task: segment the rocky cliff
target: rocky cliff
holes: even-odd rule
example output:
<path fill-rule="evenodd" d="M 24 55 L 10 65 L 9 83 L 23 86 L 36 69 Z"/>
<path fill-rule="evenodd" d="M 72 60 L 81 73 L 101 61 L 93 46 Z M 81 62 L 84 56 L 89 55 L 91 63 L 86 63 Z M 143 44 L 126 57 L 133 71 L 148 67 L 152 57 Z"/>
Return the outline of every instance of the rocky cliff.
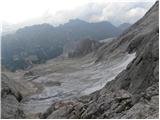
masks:
<path fill-rule="evenodd" d="M 159 36 L 159 25 L 158 20 L 159 2 L 157 1 L 154 5 L 145 15 L 145 16 L 133 25 L 124 33 L 115 40 L 110 43 L 99 48 L 97 52 L 97 58 L 96 62 L 103 61 L 107 61 L 111 60 L 115 57 L 122 55 L 125 53 L 136 53 L 136 58 L 127 66 L 126 70 L 122 71 L 115 79 L 107 83 L 104 88 L 89 95 L 78 98 L 80 99 L 69 101 L 62 101 L 55 103 L 44 113 L 39 117 L 44 118 L 109 118 L 158 118 L 159 108 L 159 85 L 158 87 L 159 81 L 159 40 L 158 42 Z"/>

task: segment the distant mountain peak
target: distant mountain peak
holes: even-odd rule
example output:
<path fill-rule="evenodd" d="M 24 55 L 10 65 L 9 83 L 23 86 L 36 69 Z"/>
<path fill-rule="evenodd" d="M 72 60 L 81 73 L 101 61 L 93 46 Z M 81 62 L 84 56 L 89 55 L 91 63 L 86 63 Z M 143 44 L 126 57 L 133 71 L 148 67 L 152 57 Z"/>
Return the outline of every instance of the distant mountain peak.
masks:
<path fill-rule="evenodd" d="M 72 25 L 79 24 L 86 24 L 87 23 L 88 25 L 88 22 L 85 21 L 77 18 L 78 19 L 70 19 L 69 22 L 68 22 L 65 24 L 63 25 L 74 24 Z"/>
<path fill-rule="evenodd" d="M 78 18 L 74 19 L 70 19 L 69 22 L 85 22 L 85 21 Z"/>

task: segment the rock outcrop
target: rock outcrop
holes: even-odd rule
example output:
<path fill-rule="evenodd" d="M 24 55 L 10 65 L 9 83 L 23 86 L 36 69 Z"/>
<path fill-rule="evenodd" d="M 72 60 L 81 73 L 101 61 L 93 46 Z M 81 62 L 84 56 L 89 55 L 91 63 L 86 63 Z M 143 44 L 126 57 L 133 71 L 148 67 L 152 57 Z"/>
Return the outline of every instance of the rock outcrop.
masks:
<path fill-rule="evenodd" d="M 99 48 L 99 47 L 103 44 L 97 41 L 93 40 L 92 40 L 88 38 L 84 39 L 83 39 L 79 41 L 72 43 L 72 45 L 69 45 L 65 47 L 64 51 L 64 55 L 67 57 L 71 58 L 76 57 L 80 57 L 84 56 L 89 53 L 94 51 Z"/>
<path fill-rule="evenodd" d="M 14 81 L 10 80 L 5 74 L 2 74 L 1 79 L 2 80 L 1 85 L 2 85 L 1 92 L 1 118 L 4 119 L 14 119 L 12 118 L 16 119 L 25 118 L 24 114 L 20 107 L 20 102 L 22 98 L 21 94 L 17 91 Z"/>
<path fill-rule="evenodd" d="M 130 53 L 136 52 L 136 58 L 130 63 L 126 69 L 122 72 L 113 80 L 107 83 L 104 88 L 91 94 L 92 95 L 84 96 L 76 100 L 68 101 L 61 101 L 62 106 L 56 107 L 56 104 L 53 104 L 45 113 L 41 115 L 41 118 L 108 118 L 106 119 L 115 118 L 126 118 L 124 119 L 131 118 L 158 118 L 159 108 L 159 76 L 159 46 L 158 42 L 159 36 L 159 25 L 158 16 L 159 2 L 157 1 L 153 7 L 145 14 L 145 16 L 133 25 L 124 33 L 115 40 L 110 43 L 99 48 L 97 52 L 97 62 L 104 60 L 111 60 L 112 58 L 127 52 Z"/>
<path fill-rule="evenodd" d="M 124 23 L 122 24 L 121 24 L 117 27 L 122 30 L 123 30 L 123 31 L 128 29 L 131 25 L 130 23 Z"/>

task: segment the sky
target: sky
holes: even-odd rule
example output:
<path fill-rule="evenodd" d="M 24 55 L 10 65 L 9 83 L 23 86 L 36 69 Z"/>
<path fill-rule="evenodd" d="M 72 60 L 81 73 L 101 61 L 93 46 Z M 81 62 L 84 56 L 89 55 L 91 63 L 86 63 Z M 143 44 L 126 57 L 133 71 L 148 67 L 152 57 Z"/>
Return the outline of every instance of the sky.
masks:
<path fill-rule="evenodd" d="M 25 24 L 27 25 L 43 23 L 50 23 L 54 25 L 58 25 L 67 22 L 71 19 L 75 19 L 77 18 L 90 22 L 109 21 L 113 24 L 117 26 L 118 25 L 125 22 L 133 23 L 142 17 L 150 7 L 154 4 L 155 0 L 0 0 L 0 19 L 4 24 L 15 25 L 21 25 Z"/>

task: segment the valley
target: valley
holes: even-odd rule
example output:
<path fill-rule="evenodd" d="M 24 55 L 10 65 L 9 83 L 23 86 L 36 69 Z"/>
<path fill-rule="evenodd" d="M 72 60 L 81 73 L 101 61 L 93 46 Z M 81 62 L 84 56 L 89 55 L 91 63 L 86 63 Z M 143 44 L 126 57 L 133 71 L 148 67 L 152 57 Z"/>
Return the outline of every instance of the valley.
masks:
<path fill-rule="evenodd" d="M 39 65 L 34 67 L 28 71 L 17 71 L 17 73 L 16 73 L 19 78 L 14 78 L 16 75 L 12 74 L 9 77 L 16 80 L 16 81 L 20 83 L 24 82 L 31 86 L 34 86 L 35 92 L 29 94 L 30 91 L 28 91 L 28 95 L 25 96 L 21 102 L 21 106 L 27 118 L 33 118 L 37 117 L 40 113 L 44 113 L 50 106 L 52 104 L 56 101 L 74 98 L 74 99 L 84 95 L 87 95 L 92 93 L 104 87 L 105 84 L 111 80 L 116 76 L 123 70 L 124 70 L 129 63 L 135 58 L 135 54 L 128 55 L 126 54 L 113 60 L 112 62 L 106 63 L 97 63 L 99 64 L 94 63 L 94 59 L 92 58 L 93 54 L 93 53 L 86 55 L 85 57 L 72 59 L 63 59 L 59 58 L 51 60 L 50 60 L 45 64 Z M 22 92 L 19 93 L 26 95 Z"/>

